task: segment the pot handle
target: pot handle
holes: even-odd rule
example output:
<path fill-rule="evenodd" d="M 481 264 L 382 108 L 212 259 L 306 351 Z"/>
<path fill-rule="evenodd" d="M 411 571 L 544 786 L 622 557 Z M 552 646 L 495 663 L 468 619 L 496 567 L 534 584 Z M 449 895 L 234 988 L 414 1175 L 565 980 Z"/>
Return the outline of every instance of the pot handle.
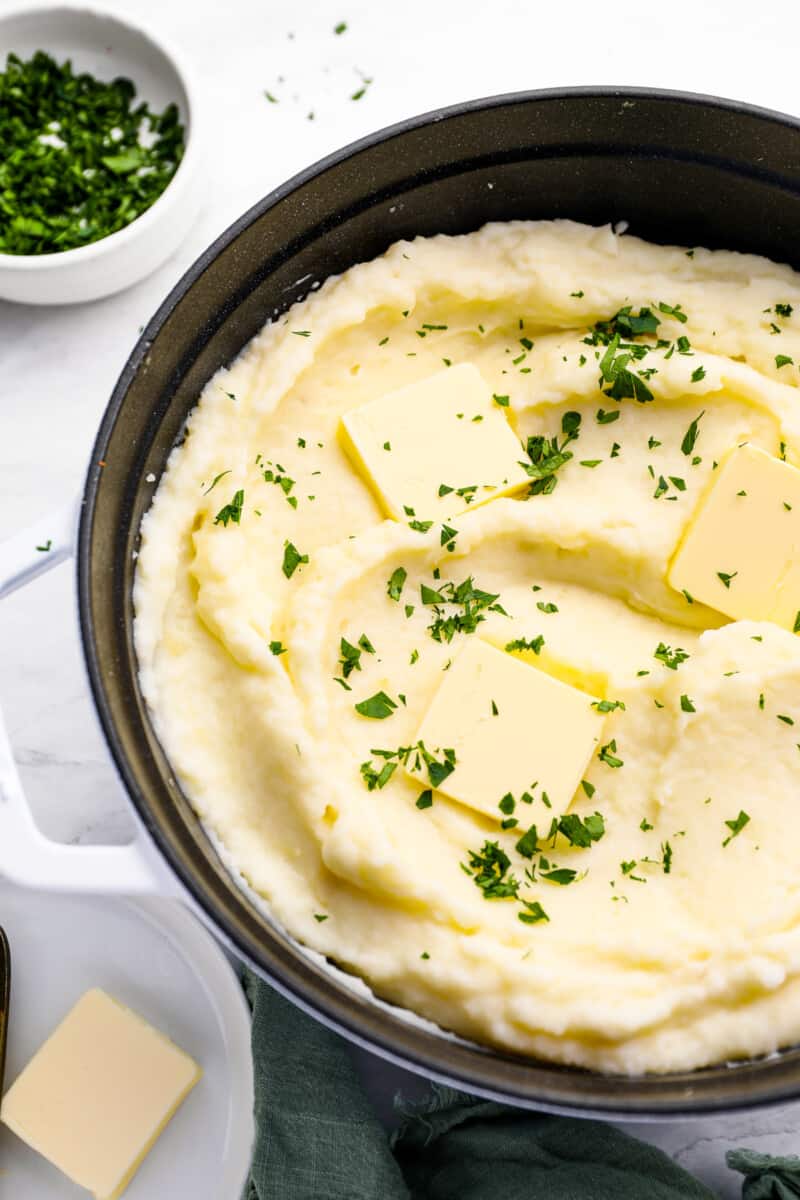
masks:
<path fill-rule="evenodd" d="M 175 893 L 178 885 L 167 877 L 143 828 L 139 827 L 133 841 L 125 845 L 68 845 L 55 842 L 44 835 L 34 822 L 24 791 L 0 709 L 0 874 L 18 884 L 51 891 L 77 891 L 137 895 Z M 29 583 L 38 576 L 75 554 L 78 510 L 72 503 L 0 544 L 0 598 Z"/>

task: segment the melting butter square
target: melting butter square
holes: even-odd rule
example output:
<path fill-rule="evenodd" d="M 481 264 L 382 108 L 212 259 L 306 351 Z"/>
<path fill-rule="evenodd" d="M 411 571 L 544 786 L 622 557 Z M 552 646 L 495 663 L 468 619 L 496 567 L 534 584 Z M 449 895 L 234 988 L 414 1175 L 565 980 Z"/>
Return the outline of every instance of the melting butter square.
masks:
<path fill-rule="evenodd" d="M 493 400 L 490 390 L 475 365 L 465 363 L 439 372 L 416 383 L 388 393 L 342 416 L 341 435 L 349 456 L 376 493 L 386 513 L 397 520 L 420 519 L 443 520 L 496 497 L 513 493 L 531 482 L 521 464 L 523 450 L 502 409 Z"/>
<path fill-rule="evenodd" d="M 101 1200 L 114 1200 L 121 1196 L 142 1161 L 202 1072 L 191 1058 L 141 1018 L 97 988 L 83 996 L 18 1077 L 2 1101 L 0 1118 L 10 1129 L 75 1182 Z"/>
<path fill-rule="evenodd" d="M 418 737 L 438 760 L 446 748 L 455 750 L 455 769 L 439 787 L 445 795 L 498 821 L 504 817 L 497 804 L 509 791 L 517 801 L 537 783 L 536 797 L 546 791 L 555 815 L 567 810 L 599 740 L 605 718 L 591 707 L 594 697 L 556 679 L 525 660 L 472 637 L 447 670 L 420 726 Z M 419 783 L 428 780 L 424 768 L 419 772 L 411 759 L 407 769 Z"/>
<path fill-rule="evenodd" d="M 692 597 L 734 619 L 769 620 L 793 630 L 800 608 L 800 470 L 760 449 L 745 444 L 732 451 L 716 469 L 712 483 L 687 526 L 668 573 L 668 583 L 677 590 L 686 590 Z"/>

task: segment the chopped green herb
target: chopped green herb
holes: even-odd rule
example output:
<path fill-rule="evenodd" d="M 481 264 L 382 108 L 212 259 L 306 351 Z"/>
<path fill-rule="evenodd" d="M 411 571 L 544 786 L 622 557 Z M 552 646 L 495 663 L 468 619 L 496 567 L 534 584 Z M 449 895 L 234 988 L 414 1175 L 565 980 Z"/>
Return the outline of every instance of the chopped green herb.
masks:
<path fill-rule="evenodd" d="M 621 768 L 625 763 L 616 755 L 617 749 L 616 739 L 613 739 L 608 743 L 600 748 L 598 755 L 599 760 L 603 762 L 611 768 Z"/>
<path fill-rule="evenodd" d="M 469 576 L 458 585 L 448 580 L 435 589 L 422 583 L 420 591 L 422 604 L 433 609 L 434 619 L 428 628 L 433 640 L 440 642 L 451 642 L 456 633 L 473 633 L 485 619 L 487 612 L 497 612 L 507 615 L 498 601 L 499 595 L 485 592 L 475 587 L 473 578 Z"/>
<path fill-rule="evenodd" d="M 518 897 L 519 882 L 510 871 L 511 863 L 509 858 L 496 841 L 492 842 L 487 840 L 478 852 L 468 850 L 468 866 L 463 867 L 483 893 L 487 900 Z"/>
<path fill-rule="evenodd" d="M 548 923 L 549 917 L 539 901 L 530 901 L 520 898 L 521 902 L 524 906 L 524 910 L 517 913 L 519 921 L 528 924 L 535 924 L 543 921 Z"/>
<path fill-rule="evenodd" d="M 692 700 L 686 694 L 682 694 L 680 698 L 680 706 L 682 711 L 688 713 L 693 713 L 697 711 Z"/>
<path fill-rule="evenodd" d="M 151 207 L 169 184 L 182 159 L 185 146 L 184 130 L 174 103 L 159 113 L 137 98 L 133 82 L 120 76 L 107 83 L 87 72 L 75 73 L 71 61 L 59 63 L 44 51 L 36 51 L 28 60 L 10 52 L 0 76 L 2 163 L 0 167 L 0 254 L 25 255 L 56 253 L 84 246 L 122 229 Z"/>
<path fill-rule="evenodd" d="M 433 796 L 432 789 L 429 788 L 422 791 L 415 802 L 417 809 L 422 810 L 432 807 L 433 803 Z"/>
<path fill-rule="evenodd" d="M 281 641 L 272 641 L 268 644 L 272 655 L 279 656 L 287 652 L 287 648 L 283 645 Z"/>
<path fill-rule="evenodd" d="M 691 382 L 697 382 L 701 381 L 706 377 L 706 372 L 703 366 L 699 366 L 691 373 Z"/>
<path fill-rule="evenodd" d="M 617 700 L 613 700 L 603 699 L 603 700 L 591 702 L 591 707 L 595 708 L 598 713 L 607 713 L 618 709 L 624 711 L 626 707 L 624 702 Z"/>
<path fill-rule="evenodd" d="M 787 355 L 776 355 L 775 360 L 776 368 L 779 369 L 786 365 L 793 365 L 794 359 Z"/>
<path fill-rule="evenodd" d="M 291 542 L 287 540 L 284 544 L 284 551 L 282 569 L 284 574 L 287 579 L 291 578 L 298 566 L 309 563 L 309 556 L 301 554 Z"/>
<path fill-rule="evenodd" d="M 726 588 L 729 589 L 731 582 L 738 574 L 738 572 L 729 573 L 721 572 L 717 572 L 718 577 Z"/>
<path fill-rule="evenodd" d="M 607 424 L 612 423 L 619 419 L 620 415 L 620 409 L 607 411 L 599 408 L 596 414 L 596 421 L 600 424 Z"/>
<path fill-rule="evenodd" d="M 402 567 L 398 567 L 392 574 L 387 585 L 387 593 L 390 598 L 395 601 L 399 601 L 407 578 L 407 571 Z"/>
<path fill-rule="evenodd" d="M 734 819 L 725 821 L 726 827 L 731 831 L 728 837 L 723 840 L 722 846 L 725 847 L 743 830 L 750 821 L 750 817 L 744 810 L 740 810 L 738 816 Z"/>
<path fill-rule="evenodd" d="M 673 652 L 672 648 L 660 641 L 654 653 L 654 657 L 660 661 L 667 667 L 672 670 L 676 670 L 685 661 L 689 658 L 689 654 L 680 648 L 676 648 Z"/>
<path fill-rule="evenodd" d="M 505 651 L 509 652 L 531 650 L 534 654 L 539 655 L 545 643 L 544 635 L 539 635 L 532 639 L 514 639 L 505 645 Z"/>
<path fill-rule="evenodd" d="M 222 524 L 225 528 L 229 523 L 240 524 L 244 501 L 244 491 L 240 489 L 235 492 L 231 502 L 227 504 L 219 511 L 214 519 L 214 524 Z"/>
<path fill-rule="evenodd" d="M 393 700 L 383 691 L 379 691 L 372 696 L 354 705 L 355 710 L 361 715 L 368 718 L 381 720 L 388 718 L 397 707 L 397 703 Z"/>

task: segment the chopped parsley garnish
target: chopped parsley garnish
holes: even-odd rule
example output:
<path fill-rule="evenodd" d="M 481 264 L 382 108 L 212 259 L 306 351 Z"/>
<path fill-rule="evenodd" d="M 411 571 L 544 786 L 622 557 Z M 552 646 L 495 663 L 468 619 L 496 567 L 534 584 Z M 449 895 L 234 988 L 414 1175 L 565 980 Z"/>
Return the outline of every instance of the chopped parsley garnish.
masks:
<path fill-rule="evenodd" d="M 434 522 L 431 520 L 423 520 L 414 519 L 409 522 L 409 528 L 418 532 L 425 533 L 429 531 Z"/>
<path fill-rule="evenodd" d="M 738 574 L 738 572 L 727 573 L 725 572 L 717 572 L 717 576 L 726 588 L 729 589 L 731 582 Z"/>
<path fill-rule="evenodd" d="M 779 316 L 786 319 L 791 317 L 793 310 L 793 305 L 786 303 L 776 303 L 774 307 L 775 313 Z"/>
<path fill-rule="evenodd" d="M 347 679 L 354 670 L 362 670 L 360 662 L 362 651 L 371 654 L 375 653 L 374 647 L 366 635 L 362 633 L 357 646 L 349 642 L 346 638 L 342 637 L 340 641 L 340 652 L 341 656 L 339 664 L 341 668 L 343 677 Z"/>
<path fill-rule="evenodd" d="M 607 713 L 618 709 L 624 711 L 626 707 L 624 702 L 617 700 L 612 700 L 604 699 L 599 701 L 592 701 L 590 706 L 600 713 Z"/>
<path fill-rule="evenodd" d="M 614 410 L 606 411 L 601 408 L 597 410 L 596 417 L 596 421 L 600 424 L 609 424 L 619 419 L 620 415 L 620 410 Z"/>
<path fill-rule="evenodd" d="M 121 229 L 150 208 L 167 187 L 181 162 L 185 145 L 184 131 L 175 103 L 158 113 L 137 97 L 133 82 L 120 76 L 107 83 L 87 72 L 75 73 L 71 61 L 60 63 L 40 49 L 25 60 L 10 52 L 0 76 L 0 115 L 2 149 L 0 220 L 0 253 L 19 255 L 56 253 L 88 245 Z"/>
<path fill-rule="evenodd" d="M 603 762 L 611 768 L 621 768 L 625 763 L 616 755 L 617 749 L 616 739 L 613 739 L 608 743 L 600 748 L 598 755 L 599 760 Z"/>
<path fill-rule="evenodd" d="M 222 507 L 214 518 L 214 524 L 222 524 L 225 528 L 229 523 L 240 524 L 244 501 L 244 491 L 240 489 L 235 492 L 231 502 Z"/>
<path fill-rule="evenodd" d="M 202 495 L 207 495 L 220 481 L 222 478 L 231 473 L 230 469 L 223 471 L 216 475 L 207 489 L 206 488 Z"/>
<path fill-rule="evenodd" d="M 284 551 L 282 569 L 284 574 L 287 579 L 291 578 L 298 566 L 309 563 L 309 556 L 301 554 L 293 544 L 287 540 L 284 544 Z"/>
<path fill-rule="evenodd" d="M 660 641 L 654 653 L 654 657 L 660 661 L 667 667 L 672 670 L 676 670 L 685 661 L 690 657 L 688 653 L 681 648 L 677 648 L 673 651 L 671 647 Z"/>
<path fill-rule="evenodd" d="M 468 865 L 463 868 L 472 878 L 477 887 L 482 891 L 486 900 L 509 898 L 517 898 L 519 889 L 519 882 L 510 871 L 511 862 L 508 856 L 498 843 L 486 840 L 479 851 L 468 851 Z"/>
<path fill-rule="evenodd" d="M 548 923 L 549 917 L 539 901 L 530 901 L 520 898 L 523 905 L 524 909 L 517 914 L 520 921 L 527 924 L 535 924 L 543 921 Z"/>
<path fill-rule="evenodd" d="M 427 788 L 420 793 L 415 803 L 417 809 L 422 810 L 432 807 L 433 803 L 433 796 L 432 789 Z"/>
<path fill-rule="evenodd" d="M 654 826 L 645 819 L 647 818 L 643 818 L 640 824 L 639 828 L 644 832 L 650 831 L 654 829 Z"/>
<path fill-rule="evenodd" d="M 688 319 L 687 315 L 682 309 L 680 304 L 673 306 L 663 302 L 659 302 L 658 307 L 659 311 L 666 315 L 671 316 L 682 324 L 686 323 Z"/>
<path fill-rule="evenodd" d="M 580 848 L 589 848 L 592 843 L 601 839 L 605 832 L 604 819 L 598 811 L 582 819 L 576 814 L 566 813 L 559 819 L 557 829 L 568 841 L 571 845 Z"/>
<path fill-rule="evenodd" d="M 776 355 L 775 360 L 776 368 L 779 369 L 786 365 L 793 365 L 794 359 L 787 355 Z"/>
<path fill-rule="evenodd" d="M 521 466 L 534 481 L 530 488 L 529 495 L 548 494 L 553 491 L 557 483 L 556 472 L 573 457 L 571 451 L 566 450 L 566 446 L 572 441 L 578 438 L 582 415 L 573 411 L 562 414 L 562 429 L 563 439 L 560 444 L 557 437 L 548 438 L 541 435 L 528 436 L 526 447 L 529 462 L 520 462 Z"/>
<path fill-rule="evenodd" d="M 487 612 L 496 612 L 507 615 L 499 602 L 499 594 L 492 594 L 475 588 L 473 579 L 471 575 L 457 585 L 448 580 L 436 588 L 422 584 L 420 590 L 422 604 L 433 609 L 434 619 L 428 628 L 433 640 L 440 642 L 451 642 L 456 633 L 473 633 L 481 622 L 485 620 Z"/>
<path fill-rule="evenodd" d="M 314 918 L 318 923 L 322 923 L 329 919 L 327 914 L 314 913 Z"/>
<path fill-rule="evenodd" d="M 734 820 L 725 820 L 725 825 L 730 831 L 729 836 L 723 840 L 722 845 L 725 848 L 735 836 L 736 837 L 746 826 L 750 821 L 750 817 L 744 810 L 740 810 L 738 815 Z"/>
<path fill-rule="evenodd" d="M 381 720 L 389 717 L 397 707 L 397 702 L 392 699 L 382 690 L 370 697 L 354 705 L 356 711 L 361 715 L 368 718 Z"/>
<path fill-rule="evenodd" d="M 682 694 L 680 698 L 680 706 L 682 711 L 688 713 L 695 713 L 696 711 L 695 705 L 688 695 Z"/>
<path fill-rule="evenodd" d="M 493 394 L 492 398 L 495 404 L 501 407 L 509 407 L 510 401 L 510 397 L 507 395 L 503 395 Z"/>
<path fill-rule="evenodd" d="M 52 548 L 52 539 L 48 539 L 45 543 L 41 544 L 35 546 L 36 551 L 46 553 L 44 552 L 49 552 Z"/>
<path fill-rule="evenodd" d="M 777 714 L 777 719 L 782 722 L 790 726 L 795 724 L 794 719 L 790 716 L 783 714 Z"/>
<path fill-rule="evenodd" d="M 523 858 L 532 858 L 534 854 L 538 852 L 539 846 L 537 828 L 534 823 L 520 838 L 516 844 L 516 850 Z"/>
<path fill-rule="evenodd" d="M 544 613 L 549 614 L 555 613 L 559 611 L 558 606 L 551 602 L 546 603 L 541 601 L 536 604 L 537 609 Z"/>
<path fill-rule="evenodd" d="M 401 596 L 404 585 L 407 578 L 407 572 L 405 568 L 399 566 L 392 574 L 387 584 L 387 593 L 390 598 L 395 601 L 399 601 Z"/>
<path fill-rule="evenodd" d="M 335 25 L 333 31 L 335 35 L 341 35 L 346 31 L 348 27 L 346 22 L 342 21 Z"/>
<path fill-rule="evenodd" d="M 685 435 L 681 443 L 681 449 L 684 455 L 688 456 L 692 454 L 698 437 L 699 429 L 699 422 L 705 414 L 705 409 L 690 424 Z"/>
<path fill-rule="evenodd" d="M 705 370 L 703 366 L 699 366 L 691 373 L 691 382 L 700 382 L 705 378 L 706 374 Z"/>
<path fill-rule="evenodd" d="M 534 654 L 539 655 L 545 643 L 545 639 L 543 635 L 539 635 L 532 639 L 514 639 L 505 645 L 505 652 L 523 651 L 528 650 L 533 652 Z"/>
<path fill-rule="evenodd" d="M 600 361 L 600 377 L 599 384 L 604 394 L 615 400 L 630 398 L 642 403 L 651 402 L 655 397 L 639 373 L 635 374 L 630 370 L 628 365 L 633 359 L 642 356 L 634 352 L 645 348 L 641 347 L 626 348 L 624 352 L 620 353 L 620 336 L 616 333 L 607 346 L 605 353 Z"/>
<path fill-rule="evenodd" d="M 287 648 L 283 645 L 281 641 L 270 641 L 269 646 L 270 650 L 273 655 L 278 656 L 287 653 Z"/>

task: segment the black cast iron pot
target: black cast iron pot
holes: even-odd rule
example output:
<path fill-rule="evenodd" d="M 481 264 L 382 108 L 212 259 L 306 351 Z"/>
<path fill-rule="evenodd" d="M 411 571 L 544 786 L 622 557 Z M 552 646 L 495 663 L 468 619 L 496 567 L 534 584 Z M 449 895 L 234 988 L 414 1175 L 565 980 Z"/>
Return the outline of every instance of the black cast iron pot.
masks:
<path fill-rule="evenodd" d="M 80 620 L 91 685 L 106 738 L 136 810 L 159 850 L 219 934 L 259 973 L 316 1017 L 381 1055 L 462 1088 L 516 1104 L 587 1114 L 645 1118 L 750 1107 L 800 1096 L 800 1048 L 764 1060 L 664 1077 L 610 1077 L 523 1059 L 444 1039 L 355 994 L 283 936 L 233 882 L 176 783 L 154 733 L 140 692 L 132 634 L 132 589 L 139 524 L 154 491 L 146 476 L 159 477 L 187 416 L 210 375 L 233 358 L 266 320 L 306 295 L 312 283 L 380 254 L 396 239 L 437 233 L 460 234 L 496 220 L 567 217 L 594 224 L 626 220 L 632 232 L 654 241 L 754 251 L 800 268 L 800 125 L 790 118 L 743 105 L 676 93 L 617 89 L 574 89 L 525 93 L 468 103 L 407 121 L 350 146 L 292 179 L 246 213 L 196 261 L 147 326 L 119 379 L 100 427 L 85 488 L 78 552 Z"/>

